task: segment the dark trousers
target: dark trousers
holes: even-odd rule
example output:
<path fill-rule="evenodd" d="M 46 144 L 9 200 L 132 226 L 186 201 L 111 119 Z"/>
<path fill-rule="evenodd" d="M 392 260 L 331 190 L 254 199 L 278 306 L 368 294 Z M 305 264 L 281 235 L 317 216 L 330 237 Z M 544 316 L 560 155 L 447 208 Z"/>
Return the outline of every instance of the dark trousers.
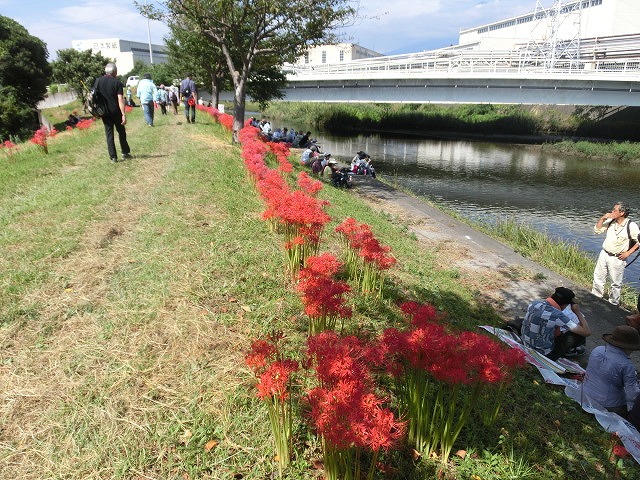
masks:
<path fill-rule="evenodd" d="M 186 118 L 191 120 L 192 121 L 196 120 L 195 119 L 195 115 L 196 111 L 195 105 L 191 106 L 191 104 L 190 106 L 186 100 L 184 103 L 184 110 Z"/>
<path fill-rule="evenodd" d="M 110 158 L 117 158 L 117 155 L 114 138 L 114 126 L 118 134 L 122 155 L 130 153 L 130 148 L 127 142 L 125 126 L 121 124 L 122 118 L 118 113 L 117 115 L 110 115 L 102 117 L 105 133 L 108 151 Z"/>
<path fill-rule="evenodd" d="M 554 361 L 561 357 L 564 357 L 567 352 L 572 349 L 585 344 L 586 342 L 586 338 L 570 331 L 567 331 L 555 338 L 553 350 L 545 356 Z"/>

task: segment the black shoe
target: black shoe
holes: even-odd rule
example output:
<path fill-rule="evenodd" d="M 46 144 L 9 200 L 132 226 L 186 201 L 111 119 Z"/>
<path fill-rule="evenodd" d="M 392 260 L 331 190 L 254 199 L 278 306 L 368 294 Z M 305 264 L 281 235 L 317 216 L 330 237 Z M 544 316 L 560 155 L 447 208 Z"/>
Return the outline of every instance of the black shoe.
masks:
<path fill-rule="evenodd" d="M 191 121 L 187 116 L 186 121 L 187 119 L 187 123 L 191 123 Z"/>
<path fill-rule="evenodd" d="M 123 160 L 131 160 L 133 158 L 131 154 L 127 153 L 122 155 Z"/>
<path fill-rule="evenodd" d="M 195 118 L 192 118 L 190 122 L 191 123 L 195 123 Z"/>
<path fill-rule="evenodd" d="M 563 356 L 566 358 L 571 358 L 580 356 L 585 354 L 586 350 L 585 346 L 581 345 L 567 351 Z"/>
<path fill-rule="evenodd" d="M 118 158 L 116 157 L 112 157 L 111 156 L 110 161 L 114 163 L 118 162 Z"/>

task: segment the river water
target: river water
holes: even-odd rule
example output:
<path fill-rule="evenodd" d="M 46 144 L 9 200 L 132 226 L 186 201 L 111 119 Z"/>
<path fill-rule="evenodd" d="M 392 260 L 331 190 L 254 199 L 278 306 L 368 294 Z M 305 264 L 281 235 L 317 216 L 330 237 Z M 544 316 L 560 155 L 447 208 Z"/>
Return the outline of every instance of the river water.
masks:
<path fill-rule="evenodd" d="M 552 237 L 575 243 L 596 259 L 604 237 L 593 233 L 593 226 L 600 216 L 611 209 L 615 201 L 625 201 L 631 206 L 631 218 L 640 222 L 640 168 L 616 165 L 547 153 L 538 146 L 531 146 L 451 140 L 393 138 L 382 136 L 337 137 L 319 133 L 317 137 L 323 151 L 330 152 L 339 161 L 348 163 L 357 150 L 365 150 L 372 158 L 376 171 L 388 181 L 448 207 L 468 218 L 492 224 L 499 219 L 512 218 Z M 625 283 L 640 288 L 640 258 L 625 271 Z"/>

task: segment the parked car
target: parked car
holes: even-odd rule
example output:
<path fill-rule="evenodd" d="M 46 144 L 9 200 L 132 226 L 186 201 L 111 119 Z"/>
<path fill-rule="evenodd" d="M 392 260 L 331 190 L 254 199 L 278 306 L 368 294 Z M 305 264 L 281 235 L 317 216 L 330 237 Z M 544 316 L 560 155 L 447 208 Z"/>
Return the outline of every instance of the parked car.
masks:
<path fill-rule="evenodd" d="M 126 86 L 129 87 L 137 87 L 138 83 L 139 83 L 140 77 L 138 76 L 129 76 L 126 82 Z"/>

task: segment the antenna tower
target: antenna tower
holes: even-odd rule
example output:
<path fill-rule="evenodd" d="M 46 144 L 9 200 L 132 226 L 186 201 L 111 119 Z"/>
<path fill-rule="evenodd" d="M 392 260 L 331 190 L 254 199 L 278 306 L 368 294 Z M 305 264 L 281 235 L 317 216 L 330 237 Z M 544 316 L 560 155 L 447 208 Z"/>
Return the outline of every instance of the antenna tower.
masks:
<path fill-rule="evenodd" d="M 541 0 L 537 0 L 534 15 L 534 20 L 537 24 L 532 28 L 530 39 L 526 48 L 526 56 L 532 58 L 543 59 L 545 68 L 554 69 L 560 62 L 564 64 L 571 60 L 580 58 L 581 19 L 583 3 L 590 0 L 555 0 L 551 7 L 543 7 Z"/>

